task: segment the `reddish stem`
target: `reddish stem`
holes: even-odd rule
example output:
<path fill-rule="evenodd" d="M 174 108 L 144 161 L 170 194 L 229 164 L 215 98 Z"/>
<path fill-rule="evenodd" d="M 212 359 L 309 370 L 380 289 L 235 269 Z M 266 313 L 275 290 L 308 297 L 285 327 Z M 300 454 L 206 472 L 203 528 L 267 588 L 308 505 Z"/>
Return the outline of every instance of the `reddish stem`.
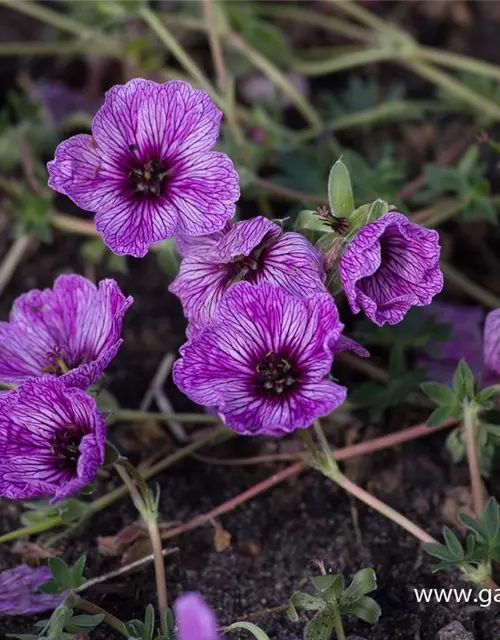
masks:
<path fill-rule="evenodd" d="M 201 514 L 184 524 L 169 530 L 162 535 L 162 539 L 169 539 L 193 530 L 221 515 L 230 512 L 240 505 L 289 478 L 301 473 L 308 467 L 307 461 L 301 460 L 292 465 L 288 466 L 219 506 L 205 513 Z M 453 426 L 457 423 L 455 419 L 450 419 L 437 427 L 431 428 L 421 424 L 402 431 L 377 438 L 373 440 L 342 448 L 333 452 L 337 461 L 371 453 L 383 449 L 395 446 L 402 443 L 432 434 L 436 431 Z"/>

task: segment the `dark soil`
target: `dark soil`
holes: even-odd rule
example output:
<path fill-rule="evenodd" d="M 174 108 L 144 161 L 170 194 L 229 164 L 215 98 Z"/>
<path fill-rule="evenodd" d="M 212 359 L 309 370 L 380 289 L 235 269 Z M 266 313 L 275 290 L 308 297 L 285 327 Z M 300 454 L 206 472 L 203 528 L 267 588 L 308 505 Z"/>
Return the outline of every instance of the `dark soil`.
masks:
<path fill-rule="evenodd" d="M 214 547 L 214 528 L 207 526 L 174 540 L 180 551 L 167 559 L 168 583 L 171 599 L 185 589 L 199 589 L 217 610 L 221 624 L 234 621 L 249 613 L 283 604 L 294 591 L 303 588 L 303 580 L 317 572 L 313 560 L 321 558 L 331 572 L 342 572 L 349 578 L 359 569 L 369 566 L 375 568 L 379 586 L 375 596 L 384 611 L 381 620 L 374 628 L 349 618 L 346 629 L 369 640 L 432 640 L 438 630 L 452 620 L 459 620 L 481 640 L 496 640 L 500 633 L 493 609 L 453 604 L 417 604 L 412 588 L 465 587 L 457 575 L 431 573 L 429 559 L 423 555 L 418 543 L 395 525 L 351 499 L 315 472 L 310 471 L 292 479 L 219 519 L 219 523 L 232 535 L 231 548 L 219 554 Z M 466 479 L 461 469 L 453 471 L 441 454 L 444 437 L 436 434 L 429 439 L 365 458 L 357 473 L 359 482 L 369 477 L 379 496 L 436 535 L 443 518 L 442 508 L 448 488 Z M 273 473 L 278 467 L 270 464 L 252 468 L 225 468 L 188 461 L 176 466 L 159 478 L 162 488 L 162 513 L 165 519 L 184 521 L 219 504 Z M 146 603 L 155 601 L 153 567 L 101 585 L 88 594 L 93 601 L 125 619 L 142 616 Z M 72 558 L 83 552 L 88 554 L 88 576 L 97 576 L 116 566 L 117 562 L 97 555 L 95 538 L 99 535 L 112 535 L 137 518 L 128 498 L 95 517 L 83 535 L 64 549 L 64 556 Z M 284 614 L 274 614 L 258 620 L 272 639 L 301 636 L 302 624 L 287 623 Z M 0 628 L 6 632 L 28 632 L 31 620 L 0 618 Z M 242 442 L 237 442 L 216 454 L 242 454 Z M 95 632 L 96 640 L 115 637 L 107 630 Z M 2 565 L 13 564 L 6 547 L 3 551 Z"/>

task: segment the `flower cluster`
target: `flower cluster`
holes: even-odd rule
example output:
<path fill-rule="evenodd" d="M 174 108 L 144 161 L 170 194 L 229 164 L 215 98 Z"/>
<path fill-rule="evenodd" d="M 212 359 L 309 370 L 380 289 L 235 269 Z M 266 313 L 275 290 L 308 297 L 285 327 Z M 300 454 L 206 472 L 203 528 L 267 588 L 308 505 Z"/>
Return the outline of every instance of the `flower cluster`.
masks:
<path fill-rule="evenodd" d="M 342 334 L 343 326 L 328 284 L 340 282 L 353 313 L 363 311 L 377 325 L 398 323 L 412 306 L 427 305 L 442 288 L 437 232 L 421 228 L 396 211 L 365 219 L 353 225 L 346 217 L 341 230 L 332 227 L 331 232 L 337 239 L 334 270 L 321 251 L 300 233 L 284 230 L 283 225 L 260 216 L 241 221 L 233 220 L 239 193 L 239 178 L 229 157 L 215 150 L 222 115 L 207 94 L 181 82 L 158 83 L 139 78 L 111 89 L 94 119 L 91 135 L 77 135 L 61 143 L 48 167 L 49 185 L 95 215 L 95 224 L 107 245 L 118 255 L 144 256 L 152 244 L 174 236 L 183 262 L 170 288 L 180 299 L 188 323 L 188 339 L 174 368 L 174 382 L 193 400 L 217 412 L 228 426 L 244 435 L 284 435 L 336 409 L 345 399 L 348 391 L 331 377 L 336 352 L 349 348 L 364 358 L 370 354 L 362 347 Z M 49 495 L 53 501 L 73 495 L 91 481 L 104 459 L 105 424 L 87 388 L 98 381 L 120 347 L 123 317 L 131 302 L 111 279 L 96 286 L 81 276 L 58 277 L 52 289 L 31 291 L 16 300 L 8 322 L 0 323 L 0 383 L 1 387 L 0 451 L 3 458 L 0 473 L 0 495 L 17 498 Z M 492 345 L 486 340 L 487 366 L 500 370 Z"/>
<path fill-rule="evenodd" d="M 0 323 L 0 382 L 15 389 L 0 394 L 0 496 L 17 499 L 50 496 L 52 502 L 74 495 L 92 481 L 105 456 L 106 426 L 93 397 L 86 392 L 87 387 L 96 382 L 118 351 L 124 314 L 132 302 L 132 298 L 125 298 L 114 280 L 103 280 L 97 287 L 82 276 L 59 276 L 52 290 L 34 290 L 15 300 L 9 322 Z"/>

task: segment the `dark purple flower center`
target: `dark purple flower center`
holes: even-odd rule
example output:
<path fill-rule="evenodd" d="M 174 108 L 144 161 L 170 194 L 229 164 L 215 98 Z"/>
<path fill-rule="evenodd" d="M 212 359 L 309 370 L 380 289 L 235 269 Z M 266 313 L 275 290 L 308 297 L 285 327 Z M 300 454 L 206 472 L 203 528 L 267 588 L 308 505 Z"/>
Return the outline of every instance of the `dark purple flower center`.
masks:
<path fill-rule="evenodd" d="M 281 395 L 292 388 L 297 383 L 297 376 L 290 361 L 282 355 L 271 351 L 264 356 L 256 367 L 258 385 L 266 394 L 277 395 Z"/>
<path fill-rule="evenodd" d="M 152 197 L 162 196 L 167 178 L 169 172 L 164 159 L 150 158 L 144 160 L 134 157 L 128 175 L 129 184 L 137 194 Z M 136 145 L 131 145 L 130 150 L 137 151 Z"/>
<path fill-rule="evenodd" d="M 67 357 L 64 352 L 63 348 L 59 346 L 55 346 L 51 352 L 47 353 L 47 364 L 43 367 L 42 372 L 43 373 L 60 376 L 69 371 L 75 369 L 81 365 L 89 362 L 92 360 L 92 356 L 86 353 L 72 358 Z"/>
<path fill-rule="evenodd" d="M 265 261 L 267 250 L 277 239 L 269 233 L 260 243 L 257 247 L 254 248 L 248 256 L 242 255 L 236 256 L 228 265 L 228 276 L 232 283 L 244 280 L 250 282 L 255 279 L 258 271 Z"/>
<path fill-rule="evenodd" d="M 56 457 L 59 464 L 72 471 L 76 474 L 78 459 L 80 454 L 79 449 L 80 444 L 83 437 L 84 433 L 81 427 L 77 425 L 70 424 L 56 431 L 51 441 L 51 452 Z"/>

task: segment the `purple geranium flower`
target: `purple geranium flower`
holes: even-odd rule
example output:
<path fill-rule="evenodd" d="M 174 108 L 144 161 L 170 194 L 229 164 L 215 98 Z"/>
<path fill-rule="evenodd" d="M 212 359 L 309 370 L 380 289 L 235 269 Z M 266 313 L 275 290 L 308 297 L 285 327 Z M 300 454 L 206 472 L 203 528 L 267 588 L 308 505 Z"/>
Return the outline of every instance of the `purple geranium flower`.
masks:
<path fill-rule="evenodd" d="M 0 322 L 0 382 L 18 384 L 31 377 L 49 374 L 60 376 L 70 386 L 86 387 L 98 380 L 104 370 L 116 354 L 121 343 L 122 320 L 126 311 L 133 302 L 131 297 L 125 298 L 114 280 L 102 280 L 98 287 L 80 275 L 61 276 L 56 280 L 53 290 L 33 290 L 19 297 L 15 302 L 8 322 Z"/>
<path fill-rule="evenodd" d="M 30 615 L 56 609 L 66 597 L 67 592 L 59 594 L 47 594 L 37 591 L 38 587 L 51 579 L 51 570 L 46 566 L 34 568 L 24 564 L 0 573 L 0 615 Z"/>
<path fill-rule="evenodd" d="M 212 321 L 180 349 L 182 357 L 174 366 L 174 381 L 183 392 L 199 404 L 216 408 L 226 424 L 239 433 L 245 435 L 283 435 L 297 428 L 307 428 L 315 418 L 329 413 L 345 400 L 346 389 L 327 379 L 331 369 L 335 350 L 342 328 L 334 301 L 327 292 L 303 299 L 288 295 L 280 288 L 264 282 L 258 285 L 242 282 L 234 285 L 219 303 Z"/>
<path fill-rule="evenodd" d="M 143 257 L 151 244 L 169 238 L 174 232 L 195 236 L 209 234 L 220 230 L 234 214 L 239 194 L 238 175 L 226 154 L 211 151 L 219 134 L 219 126 L 222 115 L 206 92 L 192 89 L 187 83 L 174 81 L 161 84 L 136 78 L 126 84 L 113 87 L 106 95 L 105 103 L 94 118 L 91 135 L 77 135 L 61 143 L 56 150 L 54 161 L 47 164 L 50 176 L 49 186 L 71 198 L 81 208 L 95 212 L 95 223 L 105 242 L 118 255 L 128 254 Z"/>
<path fill-rule="evenodd" d="M 321 254 L 302 235 L 295 233 L 283 233 L 279 225 L 263 217 L 257 217 L 230 226 L 209 240 L 204 238 L 199 247 L 182 243 L 181 251 L 186 254 L 181 264 L 179 274 L 170 286 L 170 290 L 180 298 L 186 316 L 192 324 L 192 328 L 200 327 L 212 317 L 220 300 L 236 280 L 244 280 L 256 284 L 267 282 L 279 286 L 288 293 L 300 297 L 306 297 L 325 290 L 324 283 L 325 277 Z"/>
<path fill-rule="evenodd" d="M 48 495 L 53 496 L 51 503 L 73 495 L 92 481 L 99 467 L 104 462 L 106 426 L 94 399 L 81 389 L 67 387 L 64 382 L 54 377 L 45 376 L 40 378 L 33 378 L 22 384 L 18 389 L 3 396 L 0 400 L 0 456 L 2 460 L 0 467 L 0 495 L 12 499 L 24 499 Z"/>
<path fill-rule="evenodd" d="M 401 213 L 391 212 L 366 225 L 358 232 L 341 257 L 339 267 L 340 278 L 353 313 L 359 313 L 362 309 L 374 323 L 380 326 L 386 323 L 393 324 L 399 323 L 412 306 L 424 306 L 430 303 L 434 295 L 440 292 L 443 286 L 443 279 L 439 266 L 440 245 L 438 233 L 434 230 L 425 229 L 411 222 Z"/>
<path fill-rule="evenodd" d="M 483 387 L 492 384 L 497 384 L 500 380 L 500 309 L 497 309 L 487 314 L 485 322 L 483 338 L 483 347 L 484 369 L 482 380 Z"/>
<path fill-rule="evenodd" d="M 214 612 L 205 602 L 200 594 L 196 592 L 189 592 L 179 597 L 174 603 L 175 620 L 177 627 L 177 634 L 178 640 L 219 640 L 220 637 L 217 628 L 216 618 Z"/>
<path fill-rule="evenodd" d="M 419 351 L 417 362 L 427 367 L 427 377 L 451 386 L 456 367 L 461 359 L 465 359 L 470 367 L 475 377 L 479 376 L 483 368 L 483 358 L 482 351 L 483 347 L 482 326 L 484 314 L 482 308 L 477 306 L 461 305 L 440 300 L 433 302 L 426 311 L 426 315 L 434 315 L 438 321 L 450 325 L 450 336 L 448 341 L 428 344 L 425 351 Z"/>

